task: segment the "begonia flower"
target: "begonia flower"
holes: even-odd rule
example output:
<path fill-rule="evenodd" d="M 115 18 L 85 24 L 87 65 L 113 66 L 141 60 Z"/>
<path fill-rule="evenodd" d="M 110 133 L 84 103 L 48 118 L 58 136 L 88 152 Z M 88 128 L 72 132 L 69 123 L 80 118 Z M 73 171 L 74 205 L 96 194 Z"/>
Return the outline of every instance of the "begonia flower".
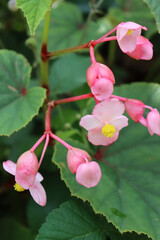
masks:
<path fill-rule="evenodd" d="M 137 60 L 141 59 L 144 60 L 150 60 L 153 56 L 153 46 L 152 44 L 149 40 L 142 36 L 139 36 L 137 39 L 136 48 L 131 52 L 126 52 L 126 54 L 133 58 Z"/>
<path fill-rule="evenodd" d="M 73 147 L 69 149 L 68 148 L 67 157 L 67 161 L 68 167 L 72 174 L 76 173 L 77 169 L 79 165 L 86 162 L 85 158 L 86 159 L 91 160 L 91 158 L 89 154 L 85 151 L 81 149 Z"/>
<path fill-rule="evenodd" d="M 108 145 L 114 142 L 118 139 L 119 133 L 120 130 L 124 127 L 128 125 L 128 118 L 121 114 L 123 114 L 125 110 L 124 104 L 119 100 L 117 99 L 108 99 L 96 105 L 93 110 L 92 115 L 87 115 L 81 118 L 80 125 L 85 128 L 88 132 L 88 139 L 92 144 L 97 145 Z"/>
<path fill-rule="evenodd" d="M 113 84 L 115 83 L 115 79 L 113 74 L 112 72 L 106 65 L 96 62 L 97 63 L 92 63 L 88 69 L 86 75 L 87 82 L 89 86 L 91 89 L 91 91 L 97 100 L 101 101 L 109 98 L 111 95 L 113 91 Z"/>
<path fill-rule="evenodd" d="M 45 206 L 46 204 L 46 193 L 43 187 L 40 182 L 44 179 L 40 173 L 37 173 L 35 179 L 33 183 L 30 187 L 26 188 L 22 187 L 19 183 L 16 182 L 14 186 L 15 190 L 21 192 L 25 190 L 29 190 L 30 193 L 32 197 L 36 203 L 42 206 Z M 17 166 L 15 163 L 9 160 L 5 162 L 3 162 L 3 168 L 9 173 L 15 176 L 16 176 Z"/>
<path fill-rule="evenodd" d="M 125 104 L 125 107 L 126 111 L 132 120 L 136 122 L 136 123 L 139 122 L 139 121 L 143 116 L 145 108 L 145 107 L 144 103 L 139 100 L 133 99 L 127 99 L 124 104 Z"/>
<path fill-rule="evenodd" d="M 149 132 L 151 135 L 155 134 L 160 135 L 160 114 L 156 108 L 152 110 L 148 113 L 147 117 L 146 121 L 147 119 L 147 125 Z"/>
<path fill-rule="evenodd" d="M 136 47 L 137 39 L 140 35 L 141 33 L 141 29 L 147 30 L 147 28 L 136 23 L 132 22 L 123 22 L 119 24 L 117 28 L 117 41 L 121 50 L 125 53 L 130 53 L 134 51 Z"/>
<path fill-rule="evenodd" d="M 78 183 L 88 188 L 93 187 L 95 187 L 99 182 L 101 178 L 101 170 L 97 162 L 93 161 L 89 162 L 90 161 L 86 161 L 85 163 L 80 164 L 78 168 L 77 167 L 76 175 L 76 179 Z"/>
<path fill-rule="evenodd" d="M 15 178 L 16 182 L 20 184 L 22 187 L 26 189 L 30 187 L 35 182 L 35 178 L 38 171 L 38 159 L 35 153 L 30 151 L 26 151 L 18 158 L 16 168 L 16 173 Z"/>

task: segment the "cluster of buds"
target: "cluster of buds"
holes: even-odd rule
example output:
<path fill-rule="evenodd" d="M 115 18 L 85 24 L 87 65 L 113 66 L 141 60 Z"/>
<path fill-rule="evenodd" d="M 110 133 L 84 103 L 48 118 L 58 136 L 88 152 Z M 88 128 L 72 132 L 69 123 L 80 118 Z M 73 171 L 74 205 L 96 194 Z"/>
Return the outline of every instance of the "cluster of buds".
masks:
<path fill-rule="evenodd" d="M 120 23 L 119 25 L 99 39 L 94 41 L 91 41 L 89 46 L 91 61 L 91 65 L 88 69 L 86 74 L 87 82 L 91 90 L 91 93 L 79 96 L 49 102 L 46 113 L 45 126 L 45 131 L 41 138 L 37 141 L 31 149 L 20 156 L 16 164 L 9 160 L 3 163 L 3 166 L 6 171 L 15 176 L 15 190 L 20 191 L 29 190 L 33 198 L 39 205 L 44 206 L 46 203 L 46 194 L 44 189 L 40 182 L 44 179 L 38 171 L 41 164 L 50 139 L 51 138 L 58 141 L 67 148 L 67 161 L 68 167 L 71 173 L 76 175 L 76 181 L 83 186 L 87 188 L 94 187 L 98 184 L 101 178 L 101 170 L 97 162 L 91 160 L 91 156 L 85 151 L 81 149 L 73 147 L 52 133 L 50 120 L 51 116 L 51 111 L 57 104 L 80 100 L 90 97 L 94 97 L 96 104 L 91 115 L 87 115 L 81 118 L 80 125 L 88 131 L 88 139 L 92 144 L 106 146 L 112 144 L 118 139 L 120 130 L 128 125 L 128 118 L 122 114 L 126 111 L 133 121 L 138 122 L 147 127 L 151 135 L 155 134 L 160 135 L 160 115 L 158 110 L 146 105 L 141 101 L 134 99 L 130 99 L 118 96 L 112 95 L 114 89 L 115 77 L 111 70 L 103 64 L 96 62 L 94 54 L 94 46 L 99 43 L 113 40 L 117 40 L 119 46 L 122 51 L 131 57 L 138 60 L 143 59 L 148 60 L 152 58 L 153 52 L 153 48 L 149 40 L 141 36 L 141 29 L 148 30 L 144 27 L 132 22 L 127 22 L 125 23 Z M 34 151 L 44 139 L 45 142 L 39 163 Z M 143 116 L 145 108 L 150 109 L 146 119 Z M 115 31 L 116 31 L 116 36 L 107 37 Z"/>

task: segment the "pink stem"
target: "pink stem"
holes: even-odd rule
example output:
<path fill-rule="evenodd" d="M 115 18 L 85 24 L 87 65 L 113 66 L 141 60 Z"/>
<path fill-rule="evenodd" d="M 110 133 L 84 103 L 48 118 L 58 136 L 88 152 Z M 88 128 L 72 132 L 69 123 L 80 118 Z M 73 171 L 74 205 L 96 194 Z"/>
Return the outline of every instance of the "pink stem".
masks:
<path fill-rule="evenodd" d="M 73 147 L 67 143 L 54 134 L 51 132 L 49 133 L 52 138 L 59 142 L 63 145 L 68 149 L 71 149 Z"/>
<path fill-rule="evenodd" d="M 100 101 L 95 98 L 97 97 L 94 97 L 95 103 L 98 104 L 99 102 Z"/>
<path fill-rule="evenodd" d="M 39 163 L 39 168 L 41 164 L 45 153 L 49 142 L 49 136 L 50 138 L 49 134 L 49 132 L 46 136 L 46 139 L 45 143 L 41 156 Z"/>
<path fill-rule="evenodd" d="M 120 100 L 121 101 L 125 101 L 123 102 L 127 101 L 127 98 L 122 97 L 114 95 L 111 95 L 112 98 L 116 98 Z"/>
<path fill-rule="evenodd" d="M 94 45 L 97 41 L 99 43 L 105 38 L 111 34 L 115 31 L 116 31 L 116 30 L 118 26 L 118 25 L 110 31 L 100 38 L 94 41 L 93 43 Z"/>
<path fill-rule="evenodd" d="M 92 44 L 94 46 L 100 43 L 110 41 L 117 40 L 117 36 L 111 36 L 113 37 L 108 37 L 101 40 L 99 40 L 99 39 L 94 41 Z"/>
<path fill-rule="evenodd" d="M 45 119 L 45 132 L 51 131 L 51 114 L 52 108 L 49 104 L 47 107 Z"/>
<path fill-rule="evenodd" d="M 63 99 L 55 101 L 54 100 L 48 103 L 48 105 L 50 105 L 54 107 L 60 104 L 71 102 L 77 101 L 93 97 L 93 94 L 91 93 L 87 94 L 86 94 L 73 97 Z"/>
<path fill-rule="evenodd" d="M 94 49 L 92 45 L 89 47 L 90 53 L 91 63 L 96 63 L 96 61 L 94 53 Z"/>
<path fill-rule="evenodd" d="M 153 108 L 150 106 L 146 105 L 143 107 L 150 109 L 152 112 Z"/>
<path fill-rule="evenodd" d="M 33 146 L 30 150 L 30 152 L 34 152 L 35 150 L 39 145 L 46 137 L 46 135 L 44 133 L 43 135 Z"/>

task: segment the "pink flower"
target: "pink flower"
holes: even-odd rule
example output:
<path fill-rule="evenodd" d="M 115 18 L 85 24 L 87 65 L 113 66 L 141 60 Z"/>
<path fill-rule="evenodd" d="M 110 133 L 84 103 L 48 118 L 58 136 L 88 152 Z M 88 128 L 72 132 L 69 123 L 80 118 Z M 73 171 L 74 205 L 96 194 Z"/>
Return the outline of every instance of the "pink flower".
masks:
<path fill-rule="evenodd" d="M 30 187 L 25 187 L 27 188 L 22 187 L 19 183 L 16 182 L 15 186 L 14 184 L 15 190 L 16 190 L 20 192 L 28 189 L 29 190 L 31 195 L 36 203 L 42 206 L 45 206 L 46 204 L 46 193 L 43 187 L 40 182 L 44 179 L 40 173 L 37 173 L 35 179 L 33 183 Z M 6 171 L 15 176 L 16 176 L 17 169 L 17 165 L 13 162 L 9 160 L 5 162 L 3 162 L 3 167 Z"/>
<path fill-rule="evenodd" d="M 77 182 L 82 185 L 88 188 L 93 187 L 95 187 L 99 182 L 101 178 L 101 170 L 97 162 L 93 161 L 91 162 L 87 161 L 84 163 L 80 164 L 78 168 L 77 167 L 76 178 Z"/>
<path fill-rule="evenodd" d="M 160 114 L 156 108 L 154 109 L 148 113 L 147 118 L 147 125 L 149 132 L 151 135 L 155 134 L 160 135 Z"/>
<path fill-rule="evenodd" d="M 120 49 L 125 53 L 130 53 L 134 51 L 135 50 L 138 36 L 140 36 L 141 32 L 141 29 L 147 30 L 147 28 L 133 22 L 127 22 L 123 23 L 123 22 L 119 24 L 117 28 L 117 39 Z"/>
<path fill-rule="evenodd" d="M 91 158 L 89 154 L 85 151 L 81 149 L 72 147 L 73 148 L 68 149 L 67 156 L 67 161 L 68 167 L 72 174 L 76 173 L 77 169 L 78 168 L 80 164 L 85 163 L 86 161 L 85 159 L 91 160 Z"/>
<path fill-rule="evenodd" d="M 139 121 L 143 116 L 143 112 L 144 114 L 145 107 L 144 103 L 138 100 L 134 99 L 127 99 L 125 102 L 125 107 L 126 111 L 132 120 L 136 122 L 140 122 Z"/>
<path fill-rule="evenodd" d="M 124 127 L 128 125 L 128 118 L 122 115 L 124 112 L 125 108 L 123 103 L 117 99 L 110 99 L 102 102 L 96 105 L 93 110 L 92 115 L 87 115 L 81 118 L 80 125 L 85 128 L 88 132 L 88 139 L 92 144 L 97 145 L 108 145 L 114 142 L 118 139 L 119 133 L 120 130 Z"/>
<path fill-rule="evenodd" d="M 68 149 L 67 158 L 67 162 L 69 169 L 73 174 L 76 173 L 76 179 L 78 183 L 88 188 L 93 187 L 97 185 L 101 178 L 101 171 L 99 166 L 98 163 L 94 162 L 95 161 L 90 162 L 91 160 L 91 158 L 89 154 L 85 151 L 81 149 L 72 147 L 73 148 Z"/>
<path fill-rule="evenodd" d="M 97 63 L 92 63 L 90 67 L 88 69 L 86 75 L 87 82 L 89 86 L 91 89 L 91 91 L 96 98 L 97 100 L 101 101 L 106 99 L 110 97 L 113 91 L 113 84 L 115 83 L 115 79 L 113 74 L 112 72 L 106 65 L 95 62 Z"/>
<path fill-rule="evenodd" d="M 26 151 L 18 158 L 16 169 L 16 173 L 15 178 L 16 182 L 22 186 L 23 188 L 27 189 L 35 182 L 35 178 L 38 171 L 38 160 L 36 155 L 34 152 Z"/>
<path fill-rule="evenodd" d="M 137 60 L 141 59 L 146 60 L 150 60 L 153 56 L 153 46 L 151 42 L 149 40 L 142 36 L 139 36 L 137 39 L 136 48 L 131 52 L 126 52 L 126 54 L 133 58 Z"/>

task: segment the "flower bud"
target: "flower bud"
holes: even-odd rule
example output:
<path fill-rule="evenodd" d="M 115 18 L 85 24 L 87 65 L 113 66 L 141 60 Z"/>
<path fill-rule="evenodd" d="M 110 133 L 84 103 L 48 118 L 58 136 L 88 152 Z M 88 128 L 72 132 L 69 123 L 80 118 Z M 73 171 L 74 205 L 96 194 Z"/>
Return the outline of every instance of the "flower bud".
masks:
<path fill-rule="evenodd" d="M 97 63 L 92 63 L 88 69 L 86 75 L 87 82 L 93 94 L 97 99 L 101 101 L 106 99 L 110 97 L 113 91 L 113 84 L 115 83 L 115 79 L 113 74 L 112 72 L 106 65 L 95 62 Z"/>
<path fill-rule="evenodd" d="M 76 178 L 77 182 L 82 185 L 88 188 L 93 187 L 95 187 L 99 182 L 101 178 L 101 170 L 97 162 L 93 161 L 91 162 L 82 163 L 77 169 L 76 176 Z"/>
<path fill-rule="evenodd" d="M 91 159 L 90 155 L 85 151 L 81 149 L 72 147 L 72 148 L 68 150 L 67 157 L 67 161 L 68 167 L 72 174 L 76 173 L 77 169 L 79 166 L 81 164 L 86 162 L 86 159 L 90 161 Z"/>
<path fill-rule="evenodd" d="M 24 152 L 19 158 L 17 162 L 16 172 L 15 177 L 16 182 L 22 187 L 25 189 L 27 189 L 35 182 L 35 178 L 38 171 L 38 160 L 36 155 L 34 152 L 26 151 L 28 152 Z"/>
<path fill-rule="evenodd" d="M 138 100 L 134 99 L 127 99 L 127 101 L 125 101 L 125 107 L 126 111 L 132 120 L 136 122 L 139 122 L 140 119 L 143 115 L 144 111 L 145 107 L 144 109 L 144 103 Z"/>
<path fill-rule="evenodd" d="M 17 10 L 16 0 L 9 0 L 8 4 L 8 8 L 12 11 L 13 11 L 13 12 Z"/>
<path fill-rule="evenodd" d="M 149 132 L 151 135 L 155 134 L 160 135 L 160 114 L 156 108 L 154 109 L 148 113 L 147 118 L 147 123 Z"/>

